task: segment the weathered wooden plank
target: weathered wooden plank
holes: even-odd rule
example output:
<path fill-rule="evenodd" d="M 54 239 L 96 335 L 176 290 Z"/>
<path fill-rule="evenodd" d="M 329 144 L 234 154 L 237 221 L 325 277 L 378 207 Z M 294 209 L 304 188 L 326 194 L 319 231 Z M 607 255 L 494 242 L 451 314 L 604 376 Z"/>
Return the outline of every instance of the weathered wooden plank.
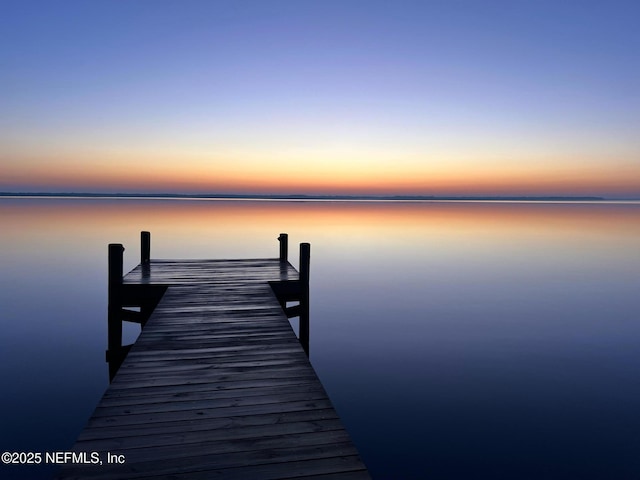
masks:
<path fill-rule="evenodd" d="M 140 379 L 126 380 L 118 378 L 110 385 L 109 390 L 121 390 L 135 388 L 142 388 L 199 384 L 207 384 L 239 381 L 241 382 L 255 380 L 280 379 L 297 377 L 309 374 L 309 369 L 296 367 L 288 369 L 280 369 L 276 371 L 269 370 L 261 372 L 244 372 L 240 378 L 237 374 L 231 373 L 219 372 L 219 375 L 210 375 L 206 378 L 187 378 L 183 375 L 170 377 L 148 378 L 141 377 Z"/>
<path fill-rule="evenodd" d="M 130 358 L 140 361 L 166 361 L 179 360 L 191 358 L 210 358 L 213 356 L 234 356 L 236 352 L 240 355 L 248 356 L 253 355 L 266 355 L 295 352 L 299 350 L 295 342 L 290 339 L 283 339 L 283 341 L 275 344 L 252 346 L 242 346 L 231 347 L 223 345 L 205 348 L 191 349 L 185 348 L 173 349 L 160 352 L 156 349 L 152 351 L 147 350 L 143 351 L 139 350 L 130 353 Z"/>
<path fill-rule="evenodd" d="M 290 374 L 296 374 L 304 372 L 306 369 L 297 363 L 292 361 L 285 362 L 273 362 L 267 365 L 259 365 L 251 364 L 225 365 L 218 367 L 203 365 L 195 365 L 188 371 L 177 371 L 165 372 L 159 371 L 138 375 L 134 372 L 124 371 L 118 381 L 136 381 L 141 377 L 141 382 L 149 382 L 162 379 L 169 380 L 175 377 L 180 377 L 187 378 L 186 375 L 189 375 L 191 379 L 206 378 L 211 381 L 213 381 L 233 375 L 237 377 L 244 373 L 252 373 L 263 372 L 268 375 L 279 374 L 283 376 Z"/>
<path fill-rule="evenodd" d="M 328 398 L 318 400 L 273 403 L 254 406 L 223 408 L 206 408 L 142 414 L 131 413 L 126 415 L 116 416 L 92 416 L 88 422 L 87 428 L 117 425 L 141 425 L 156 422 L 183 421 L 196 421 L 207 418 L 219 418 L 267 414 L 277 414 L 330 408 L 334 408 Z"/>
<path fill-rule="evenodd" d="M 294 441 L 298 444 L 317 445 L 327 443 L 328 438 L 334 441 L 348 441 L 349 437 L 338 418 L 301 422 L 292 422 L 277 424 L 246 426 L 242 429 L 236 428 L 220 429 L 215 431 L 195 430 L 121 437 L 104 438 L 79 441 L 78 446 L 88 451 L 121 451 L 125 449 L 132 452 L 133 457 L 128 462 L 152 459 L 189 456 L 194 452 L 202 451 L 213 452 L 228 452 L 257 450 L 256 444 L 262 441 L 266 444 L 268 440 L 271 446 L 286 446 L 285 441 Z"/>
<path fill-rule="evenodd" d="M 365 470 L 358 455 L 346 455 L 337 457 L 319 458 L 308 460 L 256 465 L 249 465 L 232 468 L 218 469 L 214 467 L 203 470 L 199 470 L 197 466 L 193 467 L 188 471 L 172 474 L 171 479 L 192 479 L 196 480 L 218 478 L 243 480 L 248 478 L 266 480 L 286 479 L 304 475 L 308 476 L 324 474 Z M 134 478 L 146 478 L 144 477 L 130 477 Z"/>
<path fill-rule="evenodd" d="M 160 434 L 174 435 L 195 431 L 207 431 L 213 433 L 218 432 L 226 438 L 230 430 L 241 432 L 250 427 L 266 425 L 278 425 L 286 423 L 294 423 L 333 419 L 338 419 L 337 414 L 333 408 L 323 408 L 325 409 L 302 410 L 286 412 L 266 413 L 237 417 L 201 418 L 195 421 L 169 421 L 149 423 L 132 428 L 127 425 L 96 426 L 82 431 L 77 441 L 100 440 L 110 438 L 121 438 Z M 214 440 L 213 436 L 208 440 Z"/>
<path fill-rule="evenodd" d="M 332 444 L 326 444 L 285 448 L 263 448 L 259 450 L 223 453 L 219 455 L 214 452 L 194 452 L 202 454 L 189 457 L 168 458 L 162 462 L 152 460 L 127 462 L 123 465 L 99 466 L 79 468 L 69 468 L 70 478 L 81 478 L 89 469 L 93 470 L 91 478 L 239 478 L 289 478 L 293 475 L 297 476 L 304 472 L 311 474 L 364 471 L 358 456 L 348 455 L 349 442 Z"/>
<path fill-rule="evenodd" d="M 223 392 L 241 389 L 266 388 L 279 388 L 288 386 L 305 385 L 309 383 L 316 383 L 316 377 L 308 373 L 307 374 L 293 377 L 248 379 L 222 381 L 214 383 L 208 382 L 193 383 L 163 386 L 142 387 L 133 385 L 129 388 L 109 388 L 103 396 L 103 399 L 118 398 L 127 398 L 144 397 L 152 395 L 173 395 L 180 396 L 192 393 L 211 391 L 212 392 Z"/>
<path fill-rule="evenodd" d="M 367 470 L 363 469 L 362 470 L 358 470 L 346 472 L 332 473 L 316 475 L 306 475 L 293 477 L 289 477 L 289 480 L 301 480 L 305 479 L 314 480 L 366 480 L 371 478 Z"/>
<path fill-rule="evenodd" d="M 183 362 L 179 364 L 174 363 L 169 365 L 142 363 L 135 363 L 127 369 L 123 370 L 122 375 L 136 375 L 143 374 L 148 377 L 185 374 L 196 378 L 196 376 L 206 375 L 210 372 L 215 374 L 232 369 L 235 371 L 245 371 L 249 369 L 265 368 L 296 365 L 295 359 L 280 356 L 275 358 L 262 357 L 256 360 L 238 361 L 240 359 L 235 359 L 227 357 L 217 362 L 213 361 L 194 361 L 190 366 L 188 362 Z"/>
<path fill-rule="evenodd" d="M 311 401 L 325 399 L 327 394 L 322 390 L 317 389 L 306 392 L 301 392 L 269 394 L 240 397 L 225 398 L 211 397 L 195 400 L 180 400 L 157 397 L 156 402 L 134 403 L 136 404 L 105 406 L 101 403 L 94 411 L 94 417 L 112 417 L 120 415 L 155 413 L 166 413 L 187 410 L 194 410 L 206 408 L 227 409 L 256 407 L 257 412 L 258 407 L 267 404 L 275 404 L 283 402 Z"/>
<path fill-rule="evenodd" d="M 272 397 L 278 395 L 282 392 L 282 386 L 271 386 L 265 387 L 241 388 L 221 390 L 192 390 L 179 394 L 157 393 L 145 395 L 137 395 L 114 397 L 107 397 L 102 399 L 100 406 L 105 408 L 109 407 L 151 404 L 160 402 L 189 401 L 199 401 L 213 399 L 235 399 L 242 402 L 248 402 L 250 398 L 257 397 Z M 308 381 L 305 383 L 293 385 L 289 384 L 285 390 L 291 394 L 306 393 L 319 393 L 325 395 L 324 389 L 316 382 Z"/>

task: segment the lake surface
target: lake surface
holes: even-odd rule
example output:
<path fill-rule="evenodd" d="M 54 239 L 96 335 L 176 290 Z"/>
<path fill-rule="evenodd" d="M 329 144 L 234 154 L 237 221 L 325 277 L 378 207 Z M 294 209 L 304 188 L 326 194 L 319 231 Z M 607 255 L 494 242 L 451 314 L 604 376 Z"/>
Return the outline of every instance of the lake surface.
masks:
<path fill-rule="evenodd" d="M 0 451 L 68 451 L 109 383 L 104 354 L 106 343 L 107 243 L 125 244 L 125 272 L 137 265 L 140 230 L 152 232 L 152 258 L 245 258 L 278 257 L 278 233 L 289 232 L 291 262 L 297 266 L 297 243 L 311 242 L 311 361 L 374 478 L 495 479 L 638 478 L 640 469 L 640 203 L 374 202 L 1 198 L 0 203 L 0 371 L 3 383 L 0 395 Z M 0 467 L 1 478 L 48 478 L 53 471 L 48 467 Z M 128 339 L 136 338 L 137 326 L 126 330 Z"/>

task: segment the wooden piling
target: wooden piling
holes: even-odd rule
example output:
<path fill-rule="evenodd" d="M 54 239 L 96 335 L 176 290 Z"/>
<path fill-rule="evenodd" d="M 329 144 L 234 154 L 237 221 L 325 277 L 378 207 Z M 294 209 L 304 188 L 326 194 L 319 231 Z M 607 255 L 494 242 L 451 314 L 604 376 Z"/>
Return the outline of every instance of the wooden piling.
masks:
<path fill-rule="evenodd" d="M 141 265 L 148 264 L 150 260 L 150 232 L 146 231 L 141 231 Z"/>
<path fill-rule="evenodd" d="M 310 335 L 309 314 L 309 284 L 310 262 L 310 243 L 300 243 L 300 266 L 299 271 L 300 293 L 299 331 L 299 339 L 308 357 L 309 355 L 309 339 Z"/>
<path fill-rule="evenodd" d="M 110 367 L 110 376 L 114 376 L 121 362 L 117 360 L 120 356 L 122 344 L 122 322 L 121 318 L 122 306 L 123 255 L 124 249 L 123 244 L 109 244 L 108 249 L 108 342 L 107 357 Z"/>
<path fill-rule="evenodd" d="M 279 257 L 281 262 L 287 262 L 288 260 L 288 234 L 286 233 L 281 233 L 278 238 L 280 244 L 280 248 Z"/>

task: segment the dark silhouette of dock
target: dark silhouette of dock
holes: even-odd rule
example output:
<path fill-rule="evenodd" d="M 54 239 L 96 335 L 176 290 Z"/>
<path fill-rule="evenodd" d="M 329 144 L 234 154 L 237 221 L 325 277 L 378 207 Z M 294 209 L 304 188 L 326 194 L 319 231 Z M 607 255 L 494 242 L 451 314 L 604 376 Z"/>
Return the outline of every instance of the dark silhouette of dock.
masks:
<path fill-rule="evenodd" d="M 287 262 L 287 234 L 280 235 L 280 258 L 237 260 L 149 260 L 150 238 L 147 232 L 142 233 L 142 262 L 126 276 L 122 276 L 122 245 L 109 245 L 109 360 L 111 383 L 73 448 L 74 452 L 87 454 L 87 464 L 66 464 L 56 478 L 237 478 L 241 479 L 328 478 L 361 479 L 370 477 L 309 361 L 309 244 L 302 244 L 300 274 Z M 122 346 L 122 321 L 136 321 L 144 327 L 134 345 Z M 288 317 L 300 316 L 300 340 L 296 337 Z"/>

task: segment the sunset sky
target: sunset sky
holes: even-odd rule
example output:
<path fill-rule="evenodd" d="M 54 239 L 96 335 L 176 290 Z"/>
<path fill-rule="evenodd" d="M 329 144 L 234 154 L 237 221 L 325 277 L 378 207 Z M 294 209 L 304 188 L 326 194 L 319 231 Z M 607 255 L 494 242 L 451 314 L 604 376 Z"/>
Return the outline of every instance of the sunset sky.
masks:
<path fill-rule="evenodd" d="M 595 195 L 613 198 L 640 198 L 640 3 L 636 1 L 521 0 L 499 1 L 213 1 L 57 1 L 3 0 L 0 15 L 0 191 L 11 192 L 404 194 L 427 195 Z"/>

